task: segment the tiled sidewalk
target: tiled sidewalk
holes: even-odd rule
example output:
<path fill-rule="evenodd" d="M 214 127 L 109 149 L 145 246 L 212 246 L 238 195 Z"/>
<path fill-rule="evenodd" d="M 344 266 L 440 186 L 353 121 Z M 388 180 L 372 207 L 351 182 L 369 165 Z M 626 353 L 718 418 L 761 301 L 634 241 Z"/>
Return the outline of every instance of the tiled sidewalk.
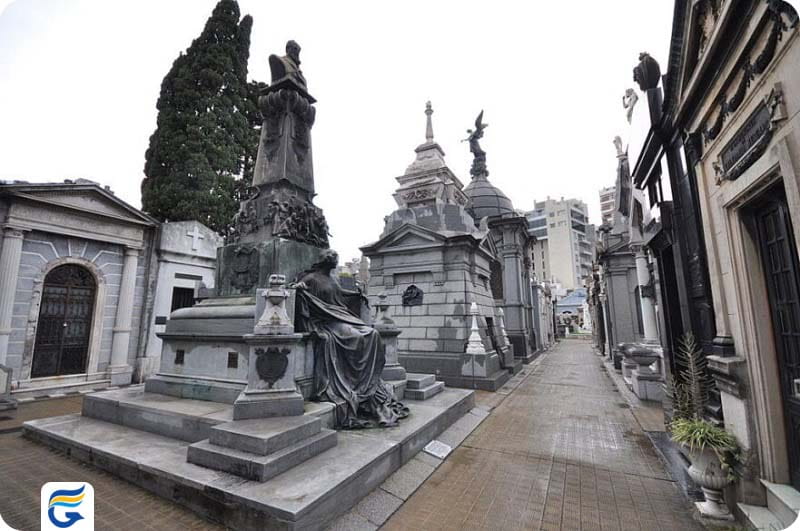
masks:
<path fill-rule="evenodd" d="M 533 374 L 523 381 L 400 508 L 383 528 L 389 530 L 485 529 L 654 530 L 690 530 L 703 528 L 692 518 L 692 508 L 669 477 L 651 444 L 603 368 L 600 359 L 592 353 L 590 342 L 566 341 L 546 354 Z"/>

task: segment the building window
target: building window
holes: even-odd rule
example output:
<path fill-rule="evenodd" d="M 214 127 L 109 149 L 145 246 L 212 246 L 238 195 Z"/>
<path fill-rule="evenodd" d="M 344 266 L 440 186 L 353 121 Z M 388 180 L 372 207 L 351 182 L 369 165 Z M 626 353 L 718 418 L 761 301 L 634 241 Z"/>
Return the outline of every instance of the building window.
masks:
<path fill-rule="evenodd" d="M 194 289 L 188 288 L 174 287 L 172 295 L 171 310 L 172 311 L 179 309 L 193 306 L 194 302 Z"/>
<path fill-rule="evenodd" d="M 238 368 L 238 356 L 239 358 L 238 352 L 228 352 L 228 354 L 227 367 L 230 369 L 234 369 Z"/>
<path fill-rule="evenodd" d="M 175 354 L 174 363 L 176 365 L 183 365 L 184 363 L 184 356 L 185 352 L 186 351 L 178 349 L 180 350 L 176 350 Z"/>

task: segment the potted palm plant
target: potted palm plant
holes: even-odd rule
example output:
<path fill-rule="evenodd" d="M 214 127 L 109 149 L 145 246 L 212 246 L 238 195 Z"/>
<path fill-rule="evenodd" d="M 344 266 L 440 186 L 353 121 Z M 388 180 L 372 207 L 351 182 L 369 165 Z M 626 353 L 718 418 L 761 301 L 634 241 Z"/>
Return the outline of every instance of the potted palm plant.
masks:
<path fill-rule="evenodd" d="M 688 471 L 690 476 L 701 488 L 706 501 L 697 503 L 698 510 L 705 516 L 718 519 L 732 520 L 733 518 L 723 499 L 722 490 L 735 479 L 741 458 L 739 447 L 734 435 L 704 419 L 703 413 L 708 401 L 710 382 L 705 372 L 706 361 L 692 334 L 688 333 L 681 338 L 676 357 L 684 368 L 680 371 L 681 381 L 676 381 L 672 376 L 668 379 L 666 393 L 673 405 L 673 417 L 668 427 L 673 441 L 683 446 L 688 452 L 691 465 Z"/>

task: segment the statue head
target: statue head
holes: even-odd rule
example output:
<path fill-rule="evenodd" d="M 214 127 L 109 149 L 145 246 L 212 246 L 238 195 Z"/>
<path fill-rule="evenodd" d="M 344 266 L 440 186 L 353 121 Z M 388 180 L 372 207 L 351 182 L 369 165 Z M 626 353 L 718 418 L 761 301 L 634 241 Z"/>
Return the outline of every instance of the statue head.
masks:
<path fill-rule="evenodd" d="M 323 251 L 323 252 L 318 263 L 314 264 L 313 269 L 328 270 L 332 270 L 338 266 L 338 253 L 331 249 L 327 249 Z"/>
<path fill-rule="evenodd" d="M 299 56 L 301 49 L 300 45 L 294 40 L 289 40 L 286 44 L 286 55 L 290 58 L 299 66 L 301 62 Z"/>

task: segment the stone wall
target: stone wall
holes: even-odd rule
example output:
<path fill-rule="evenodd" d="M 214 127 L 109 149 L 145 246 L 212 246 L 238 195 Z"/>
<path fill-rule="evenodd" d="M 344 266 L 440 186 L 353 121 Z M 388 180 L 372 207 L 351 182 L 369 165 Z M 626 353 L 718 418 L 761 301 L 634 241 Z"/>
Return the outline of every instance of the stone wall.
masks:
<path fill-rule="evenodd" d="M 448 373 L 461 376 L 462 359 L 470 331 L 469 309 L 472 301 L 476 302 L 480 313 L 479 322 L 480 332 L 487 350 L 491 351 L 492 347 L 486 336 L 487 318 L 495 319 L 495 308 L 489 284 L 489 256 L 474 249 L 444 247 L 434 252 L 428 250 L 430 260 L 426 266 L 418 259 L 419 253 L 394 253 L 371 257 L 369 295 L 373 307 L 380 293 L 386 293 L 389 306 L 388 314 L 402 331 L 399 339 L 400 361 L 410 372 L 423 372 L 440 375 Z M 402 295 L 412 284 L 424 292 L 422 305 L 403 306 Z"/>

